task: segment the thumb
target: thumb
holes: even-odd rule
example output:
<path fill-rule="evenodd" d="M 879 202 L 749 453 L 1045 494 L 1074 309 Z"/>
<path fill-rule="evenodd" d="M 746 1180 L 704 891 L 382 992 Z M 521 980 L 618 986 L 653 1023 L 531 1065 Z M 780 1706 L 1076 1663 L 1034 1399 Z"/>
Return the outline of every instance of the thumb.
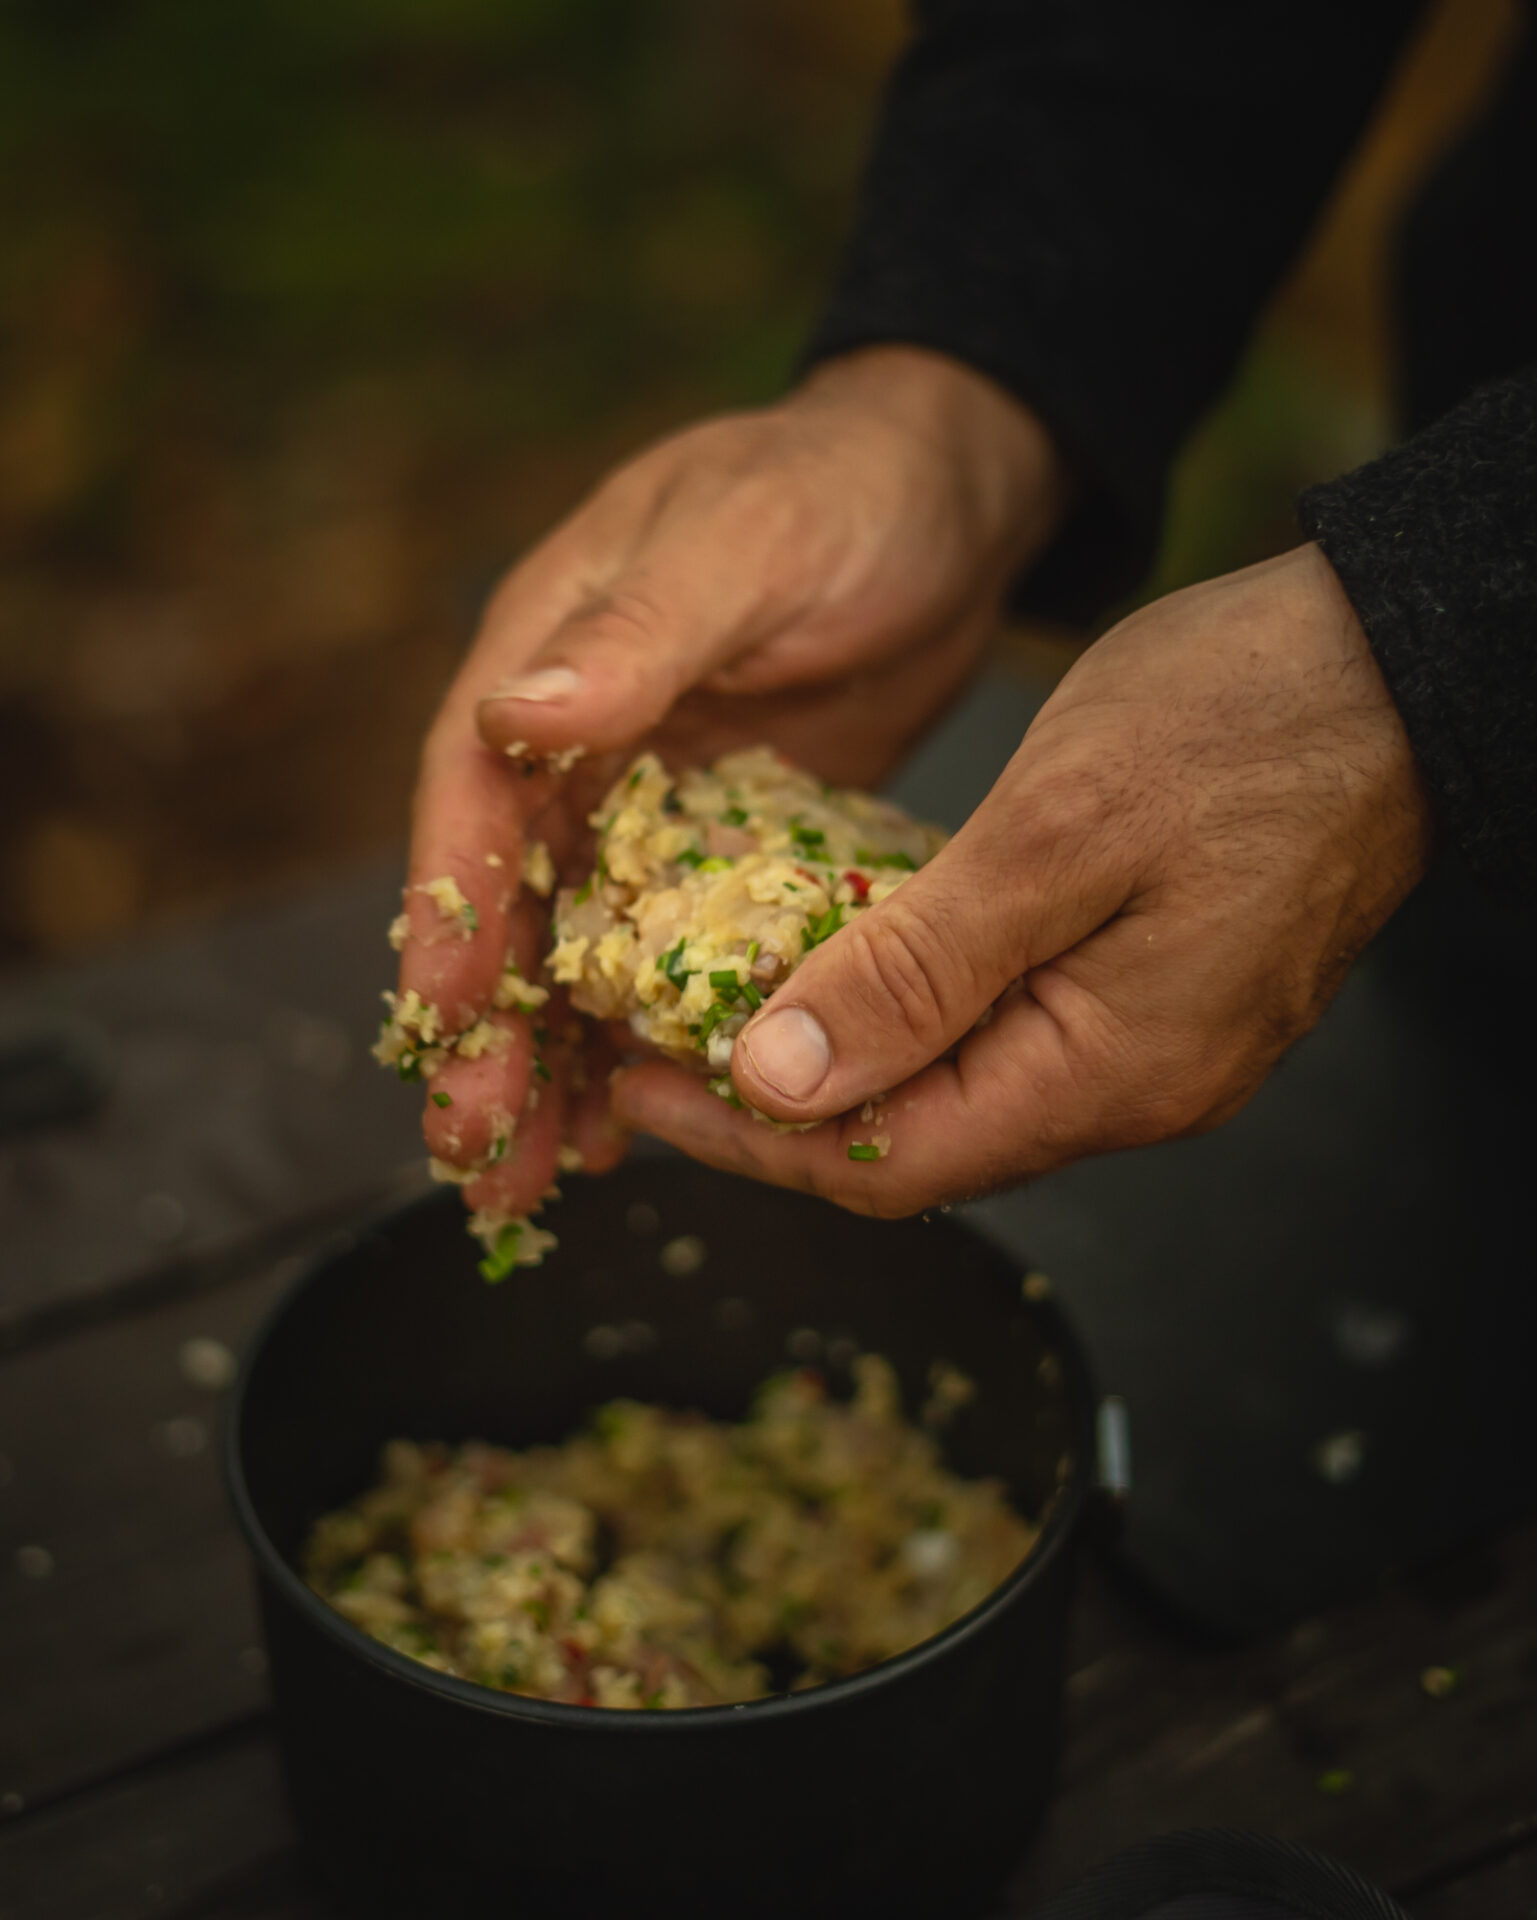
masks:
<path fill-rule="evenodd" d="M 1014 980 L 1072 947 L 1110 919 L 1131 895 L 1132 877 L 1113 852 L 1031 800 L 1029 786 L 1005 776 L 980 809 L 938 855 L 883 902 L 859 916 L 815 951 L 738 1035 L 730 1060 L 735 1087 L 746 1103 L 778 1119 L 806 1124 L 831 1117 L 902 1084 L 956 1043 Z"/>

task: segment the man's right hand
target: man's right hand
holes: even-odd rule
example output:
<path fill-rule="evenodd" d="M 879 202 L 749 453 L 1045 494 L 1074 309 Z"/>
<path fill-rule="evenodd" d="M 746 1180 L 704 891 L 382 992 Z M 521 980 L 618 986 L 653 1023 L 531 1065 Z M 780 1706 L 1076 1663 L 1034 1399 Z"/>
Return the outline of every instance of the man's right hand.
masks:
<path fill-rule="evenodd" d="M 453 1030 L 484 1014 L 509 949 L 529 979 L 537 967 L 541 911 L 517 885 L 526 840 L 543 839 L 566 874 L 582 870 L 588 850 L 585 815 L 623 757 L 645 742 L 676 768 L 765 740 L 829 780 L 873 786 L 952 697 L 974 666 L 1008 581 L 1046 540 L 1060 512 L 1064 479 L 1046 430 L 1016 401 L 975 372 L 921 349 L 878 346 L 826 364 L 779 405 L 701 424 L 664 441 L 622 468 L 503 581 L 428 736 L 416 796 L 401 985 L 440 1007 Z M 606 1073 L 575 1091 L 569 1055 L 552 1041 L 546 1060 L 555 1077 L 530 1110 L 531 1052 L 522 1015 L 496 1016 L 516 1031 L 507 1052 L 470 1063 L 450 1058 L 433 1082 L 424 1127 L 433 1153 L 465 1167 L 485 1159 L 497 1111 L 520 1116 L 513 1151 L 465 1189 L 470 1205 L 525 1213 L 550 1184 L 563 1137 L 596 1169 L 620 1157 L 625 1141 L 608 1116 Z M 423 884 L 447 875 L 457 882 L 479 925 L 446 936 Z M 530 759 L 580 748 L 586 756 L 570 774 L 528 773 Z"/>

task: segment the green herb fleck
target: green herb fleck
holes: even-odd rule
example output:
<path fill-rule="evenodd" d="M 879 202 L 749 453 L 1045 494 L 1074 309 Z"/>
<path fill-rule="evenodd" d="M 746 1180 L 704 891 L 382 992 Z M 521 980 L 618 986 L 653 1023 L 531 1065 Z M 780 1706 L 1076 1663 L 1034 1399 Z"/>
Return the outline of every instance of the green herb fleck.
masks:
<path fill-rule="evenodd" d="M 755 939 L 749 944 L 746 954 L 746 961 L 750 965 L 757 959 L 761 951 L 761 943 Z"/>
<path fill-rule="evenodd" d="M 479 921 L 478 912 L 473 904 L 467 902 L 461 910 L 460 916 L 465 926 L 473 933 L 479 929 Z"/>
<path fill-rule="evenodd" d="M 880 853 L 867 849 L 857 849 L 855 855 L 856 864 L 878 868 L 892 868 L 907 871 L 917 871 L 917 864 L 906 852 Z"/>
<path fill-rule="evenodd" d="M 628 790 L 632 790 L 637 786 L 643 775 L 644 770 L 640 765 L 632 770 L 627 783 Z"/>
<path fill-rule="evenodd" d="M 747 812 L 739 806 L 731 806 L 721 816 L 722 823 L 734 827 L 742 827 L 746 825 L 749 817 Z"/>
<path fill-rule="evenodd" d="M 517 1264 L 517 1254 L 521 1231 L 520 1223 L 513 1221 L 505 1224 L 499 1231 L 491 1251 L 478 1264 L 478 1271 L 486 1282 L 493 1284 L 503 1281 Z"/>
<path fill-rule="evenodd" d="M 669 788 L 662 802 L 662 812 L 671 815 L 678 815 L 685 811 L 674 789 Z"/>
<path fill-rule="evenodd" d="M 600 1438 L 611 1442 L 622 1437 L 628 1428 L 629 1422 L 623 1407 L 617 1403 L 610 1403 L 598 1409 L 593 1419 L 594 1429 Z"/>
<path fill-rule="evenodd" d="M 808 952 L 826 940 L 842 926 L 843 907 L 836 902 L 826 913 L 808 923 L 800 932 L 803 950 Z"/>
<path fill-rule="evenodd" d="M 686 942 L 685 937 L 681 936 L 673 948 L 658 957 L 655 969 L 663 974 L 682 993 L 694 970 L 683 967 L 682 958 Z"/>
<path fill-rule="evenodd" d="M 548 1083 L 552 1081 L 552 1074 L 550 1069 L 544 1061 L 536 1056 L 532 1063 L 532 1070 L 542 1081 Z"/>
<path fill-rule="evenodd" d="M 523 1610 L 531 1616 L 541 1631 L 548 1631 L 550 1623 L 550 1614 L 548 1604 L 541 1600 L 531 1599 L 523 1603 Z"/>
<path fill-rule="evenodd" d="M 702 1047 L 720 1023 L 731 1016 L 732 1009 L 728 1004 L 718 1001 L 706 1009 L 699 1025 L 697 1036 Z"/>
<path fill-rule="evenodd" d="M 675 856 L 677 864 L 693 869 L 699 869 L 704 862 L 705 856 L 701 848 L 691 847 L 685 849 Z"/>
<path fill-rule="evenodd" d="M 421 1079 L 421 1059 L 418 1053 L 406 1050 L 398 1056 L 395 1064 L 398 1077 L 402 1082 L 413 1082 Z"/>
<path fill-rule="evenodd" d="M 596 882 L 596 873 L 587 879 L 573 897 L 573 905 L 580 906 L 586 903 L 592 896 Z"/>
<path fill-rule="evenodd" d="M 729 1107 L 740 1112 L 746 1105 L 735 1092 L 734 1085 L 729 1075 L 721 1075 L 708 1082 L 709 1090 L 718 1097 L 722 1098 Z"/>
<path fill-rule="evenodd" d="M 737 973 L 734 969 L 711 970 L 708 977 L 710 986 L 717 989 L 729 988 L 734 993 L 739 984 Z"/>
<path fill-rule="evenodd" d="M 763 995 L 752 981 L 746 980 L 739 983 L 739 993 L 741 998 L 745 1000 L 750 1007 L 755 1010 L 762 1007 L 763 1001 Z"/>
<path fill-rule="evenodd" d="M 699 862 L 697 870 L 703 873 L 711 873 L 729 870 L 735 863 L 729 858 L 724 856 L 711 856 Z"/>
<path fill-rule="evenodd" d="M 848 1149 L 848 1158 L 852 1161 L 866 1162 L 877 1161 L 882 1157 L 879 1148 L 872 1143 L 852 1142 Z"/>
<path fill-rule="evenodd" d="M 453 1105 L 451 1094 L 440 1091 L 435 1091 L 430 1094 L 430 1099 L 435 1106 L 445 1109 Z"/>
<path fill-rule="evenodd" d="M 488 1154 L 488 1164 L 497 1164 L 505 1158 L 510 1146 L 510 1135 L 505 1133 L 499 1133 L 492 1138 Z"/>
<path fill-rule="evenodd" d="M 826 842 L 825 830 L 805 827 L 797 823 L 791 825 L 791 839 L 796 845 L 809 854 L 819 857 L 825 854 Z"/>

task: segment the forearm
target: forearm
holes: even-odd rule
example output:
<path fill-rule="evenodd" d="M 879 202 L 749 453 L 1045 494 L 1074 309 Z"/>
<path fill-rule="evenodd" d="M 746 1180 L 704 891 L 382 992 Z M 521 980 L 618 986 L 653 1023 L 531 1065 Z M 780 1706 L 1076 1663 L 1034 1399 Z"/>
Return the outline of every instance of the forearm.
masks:
<path fill-rule="evenodd" d="M 1537 900 L 1537 371 L 1537 365 L 1477 393 L 1409 441 L 1361 469 L 1302 495 L 1302 526 L 1326 553 L 1359 617 L 1403 719 L 1442 826 L 1486 878 L 1519 903 Z"/>
<path fill-rule="evenodd" d="M 1056 560 L 1068 597 L 1104 602 L 1136 581 L 1157 536 L 1166 471 L 1186 431 L 1227 380 L 1258 307 L 1290 259 L 1368 113 L 1418 6 L 1402 0 L 1338 9 L 1320 0 L 1239 8 L 1198 0 L 993 0 L 938 0 L 921 11 L 921 31 L 893 77 L 845 265 L 808 352 L 816 360 L 879 340 L 906 340 L 957 357 L 1019 397 L 1043 419 L 1081 479 L 1081 498 Z"/>

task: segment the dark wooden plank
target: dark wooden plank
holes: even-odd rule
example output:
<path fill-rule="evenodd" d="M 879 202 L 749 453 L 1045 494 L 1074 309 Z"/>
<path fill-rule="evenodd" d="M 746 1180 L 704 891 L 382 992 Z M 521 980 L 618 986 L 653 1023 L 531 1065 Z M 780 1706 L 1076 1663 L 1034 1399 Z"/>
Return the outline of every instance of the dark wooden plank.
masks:
<path fill-rule="evenodd" d="M 218 1393 L 189 1379 L 184 1365 L 188 1340 L 215 1340 L 226 1353 L 235 1350 L 292 1275 L 292 1262 L 208 1296 L 166 1304 L 14 1357 L 0 1366 L 0 1449 L 7 1466 L 0 1502 L 0 1793 L 31 1805 L 259 1707 L 263 1699 L 261 1661 L 244 1553 L 227 1515 L 215 1457 Z"/>
<path fill-rule="evenodd" d="M 398 906 L 399 875 L 391 861 L 341 876 L 322 892 L 276 902 L 0 988 L 0 1021 L 57 1010 L 89 1024 L 105 1043 L 114 1080 L 106 1104 L 84 1121 L 0 1142 L 0 1334 L 59 1302 L 89 1299 L 168 1263 L 198 1258 L 250 1237 L 358 1202 L 403 1166 L 420 1164 L 417 1098 L 386 1084 L 367 1052 L 380 1014 L 378 994 L 394 973 L 383 930 Z"/>
<path fill-rule="evenodd" d="M 1303 1840 L 1335 1854 L 1390 1888 L 1413 1885 L 1537 1817 L 1537 1529 L 1528 1528 L 1421 1579 L 1258 1647 L 1209 1654 L 1173 1646 L 1104 1588 L 1090 1585 L 1080 1617 L 1081 1660 L 1072 1677 L 1061 1792 L 1009 1900 L 1017 1914 L 1121 1847 L 1153 1833 L 1196 1824 L 1258 1829 Z M 1425 1693 L 1420 1676 L 1432 1665 L 1457 1668 L 1460 1682 L 1442 1699 Z"/>
<path fill-rule="evenodd" d="M 267 1908 L 273 1920 L 324 1914 L 293 1863 L 294 1831 L 283 1799 L 271 1734 L 261 1725 L 204 1745 L 0 1828 L 0 1882 L 5 1920 L 162 1920 L 181 1914 L 245 1914 L 240 1902 L 266 1886 L 273 1898 L 291 1902 Z"/>
<path fill-rule="evenodd" d="M 1537 1920 L 1537 1834 L 1528 1843 L 1483 1866 L 1436 1888 L 1410 1895 L 1414 1920 Z"/>

